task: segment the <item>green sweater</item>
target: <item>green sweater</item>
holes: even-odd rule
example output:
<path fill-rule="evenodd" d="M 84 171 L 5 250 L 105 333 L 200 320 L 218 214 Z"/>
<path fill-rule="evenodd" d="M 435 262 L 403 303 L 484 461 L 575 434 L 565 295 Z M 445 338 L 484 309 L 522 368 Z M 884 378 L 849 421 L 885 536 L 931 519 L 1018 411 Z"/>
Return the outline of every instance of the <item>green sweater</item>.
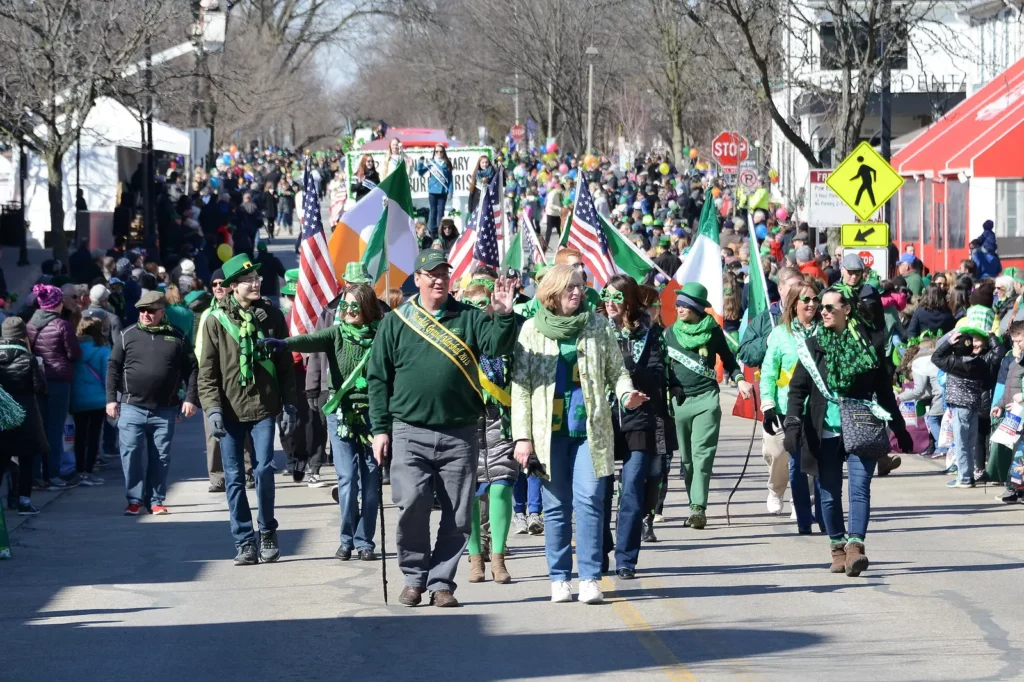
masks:
<path fill-rule="evenodd" d="M 346 377 L 342 375 L 338 361 L 338 357 L 344 357 L 347 351 L 345 339 L 342 335 L 340 326 L 334 325 L 312 333 L 288 338 L 286 341 L 289 351 L 304 353 L 325 353 L 328 361 L 329 369 L 328 387 L 332 391 L 337 390 L 344 382 Z"/>
<path fill-rule="evenodd" d="M 711 391 L 719 391 L 719 386 L 716 378 L 697 374 L 672 358 L 672 351 L 677 351 L 699 362 L 713 374 L 718 357 L 722 360 L 726 376 L 737 381 L 744 378 L 720 326 L 714 326 L 711 338 L 705 347 L 706 355 L 702 356 L 698 350 L 684 350 L 679 344 L 671 327 L 667 328 L 664 336 L 670 351 L 670 368 L 681 385 L 685 396 L 699 395 Z"/>
<path fill-rule="evenodd" d="M 400 319 L 397 314 L 387 314 L 382 322 L 375 338 L 367 373 L 371 427 L 373 435 L 389 433 L 393 419 L 421 427 L 443 429 L 475 424 L 483 412 L 483 403 L 468 383 L 460 368 Z M 512 314 L 497 314 L 493 319 L 475 307 L 459 302 L 449 295 L 440 314 L 440 323 L 461 339 L 478 358 L 482 355 L 493 356 L 512 355 L 517 337 L 516 317 Z"/>

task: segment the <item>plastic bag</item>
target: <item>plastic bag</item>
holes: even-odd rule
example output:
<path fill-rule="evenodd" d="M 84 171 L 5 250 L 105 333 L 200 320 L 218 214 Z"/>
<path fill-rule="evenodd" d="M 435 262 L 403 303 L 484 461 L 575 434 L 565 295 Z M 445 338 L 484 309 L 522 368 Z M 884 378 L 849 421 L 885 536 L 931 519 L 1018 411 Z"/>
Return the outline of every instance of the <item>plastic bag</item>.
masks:
<path fill-rule="evenodd" d="M 75 423 L 70 413 L 65 420 L 63 428 L 63 448 L 60 460 L 60 475 L 67 476 L 74 474 L 77 468 L 74 445 L 75 443 Z"/>
<path fill-rule="evenodd" d="M 905 401 L 900 403 L 900 411 L 905 423 L 908 428 L 918 426 L 918 416 L 917 401 Z"/>
<path fill-rule="evenodd" d="M 1022 410 L 1020 405 L 1014 404 L 1012 408 L 1006 411 L 1002 420 L 999 425 L 993 432 L 991 436 L 991 442 L 997 443 L 1013 449 L 1020 436 L 1020 432 L 1022 421 L 1021 414 Z"/>
<path fill-rule="evenodd" d="M 936 447 L 941 448 L 949 448 L 953 443 L 952 415 L 951 410 L 947 409 L 944 413 L 941 421 L 939 438 Z"/>

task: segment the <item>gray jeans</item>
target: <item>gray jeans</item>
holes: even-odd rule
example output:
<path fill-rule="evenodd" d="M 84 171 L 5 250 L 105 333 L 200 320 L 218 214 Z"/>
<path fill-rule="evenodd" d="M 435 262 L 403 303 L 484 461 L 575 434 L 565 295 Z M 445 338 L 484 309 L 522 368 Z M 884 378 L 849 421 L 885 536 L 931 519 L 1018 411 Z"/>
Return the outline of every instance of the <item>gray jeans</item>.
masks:
<path fill-rule="evenodd" d="M 396 533 L 398 563 L 405 577 L 405 585 L 432 591 L 456 589 L 455 577 L 460 558 L 468 543 L 471 527 L 478 456 L 478 429 L 474 426 L 438 430 L 419 427 L 395 421 L 392 431 L 393 459 L 391 467 L 391 484 L 393 500 L 399 511 Z M 435 491 L 441 506 L 441 516 L 437 539 L 432 552 L 430 544 L 430 518 Z"/>

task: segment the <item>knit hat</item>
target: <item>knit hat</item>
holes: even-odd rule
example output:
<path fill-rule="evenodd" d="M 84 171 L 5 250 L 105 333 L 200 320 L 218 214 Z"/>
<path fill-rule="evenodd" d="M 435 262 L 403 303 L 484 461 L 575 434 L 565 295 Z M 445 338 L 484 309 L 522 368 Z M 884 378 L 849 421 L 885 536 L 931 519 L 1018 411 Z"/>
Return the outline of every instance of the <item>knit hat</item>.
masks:
<path fill-rule="evenodd" d="M 132 267 L 127 258 L 120 258 L 115 265 L 115 273 L 116 277 L 125 282 L 131 279 Z"/>
<path fill-rule="evenodd" d="M 10 316 L 5 319 L 0 327 L 0 335 L 4 340 L 15 341 L 20 341 L 27 338 L 27 328 L 25 323 L 20 317 L 14 316 Z"/>
<path fill-rule="evenodd" d="M 806 245 L 804 245 L 795 250 L 795 257 L 798 262 L 808 262 L 813 260 L 813 253 L 810 247 Z"/>
<path fill-rule="evenodd" d="M 33 292 L 42 310 L 54 310 L 63 303 L 63 294 L 61 290 L 55 286 L 44 284 L 38 284 L 33 287 Z"/>
<path fill-rule="evenodd" d="M 91 301 L 100 303 L 106 300 L 109 295 L 109 292 L 105 286 L 101 284 L 97 284 L 89 289 L 89 297 Z"/>
<path fill-rule="evenodd" d="M 195 265 L 193 261 L 187 258 L 183 259 L 179 262 L 179 267 L 182 275 L 195 275 Z"/>
<path fill-rule="evenodd" d="M 958 331 L 964 334 L 969 334 L 973 336 L 981 336 L 987 338 L 992 329 L 994 318 L 994 313 L 992 309 L 988 307 L 979 305 L 975 305 L 968 308 L 963 323 L 958 327 Z"/>

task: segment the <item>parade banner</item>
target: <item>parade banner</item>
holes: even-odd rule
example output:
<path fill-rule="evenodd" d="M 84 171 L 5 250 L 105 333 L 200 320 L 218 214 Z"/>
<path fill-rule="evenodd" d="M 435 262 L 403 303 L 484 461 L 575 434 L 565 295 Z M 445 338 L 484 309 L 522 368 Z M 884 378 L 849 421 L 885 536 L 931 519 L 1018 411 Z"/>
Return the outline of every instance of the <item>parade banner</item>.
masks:
<path fill-rule="evenodd" d="M 484 155 L 493 160 L 494 152 L 493 147 L 463 147 L 449 148 L 447 152 L 452 165 L 454 192 L 455 198 L 468 198 L 472 177 L 480 157 Z M 430 160 L 432 152 L 431 148 L 413 149 L 406 148 L 405 152 L 407 159 L 407 169 L 412 199 L 427 199 L 429 172 L 421 176 L 416 171 L 416 164 L 421 158 L 426 162 Z M 383 150 L 366 152 L 360 151 L 348 152 L 346 156 L 346 177 L 352 179 L 361 159 L 367 153 L 374 159 L 378 168 L 382 168 L 387 152 Z"/>

